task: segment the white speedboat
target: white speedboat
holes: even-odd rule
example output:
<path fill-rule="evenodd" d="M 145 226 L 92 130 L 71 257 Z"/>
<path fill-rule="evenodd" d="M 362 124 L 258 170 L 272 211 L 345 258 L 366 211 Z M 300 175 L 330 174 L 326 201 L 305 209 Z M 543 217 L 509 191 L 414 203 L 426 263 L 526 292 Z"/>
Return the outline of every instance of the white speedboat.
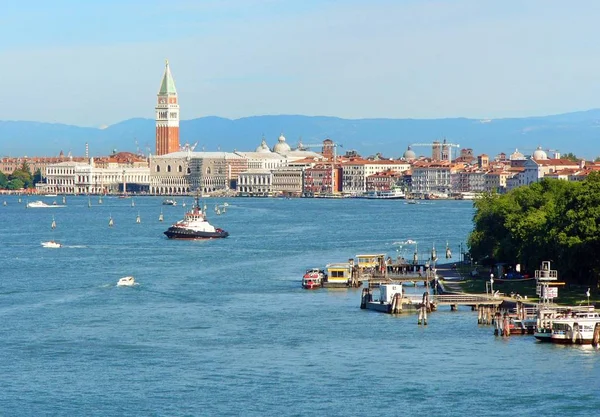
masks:
<path fill-rule="evenodd" d="M 52 204 L 48 204 L 40 200 L 36 201 L 35 201 L 27 203 L 27 207 L 30 208 L 54 208 L 65 207 L 65 205 Z"/>
<path fill-rule="evenodd" d="M 119 279 L 117 286 L 131 286 L 135 285 L 135 280 L 133 276 L 127 276 Z"/>
<path fill-rule="evenodd" d="M 61 244 L 57 242 L 52 240 L 52 241 L 41 242 L 42 247 L 49 248 L 59 248 L 63 246 Z"/>

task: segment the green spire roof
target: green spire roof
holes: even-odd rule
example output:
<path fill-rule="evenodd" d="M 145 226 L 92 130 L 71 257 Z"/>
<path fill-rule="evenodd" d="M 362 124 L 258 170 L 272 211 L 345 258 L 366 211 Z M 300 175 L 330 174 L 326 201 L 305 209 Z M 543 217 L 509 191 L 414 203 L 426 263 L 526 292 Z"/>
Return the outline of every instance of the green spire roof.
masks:
<path fill-rule="evenodd" d="M 175 85 L 170 69 L 168 60 L 166 60 L 165 69 L 160 88 L 158 95 L 162 95 L 173 94 L 177 94 Z"/>

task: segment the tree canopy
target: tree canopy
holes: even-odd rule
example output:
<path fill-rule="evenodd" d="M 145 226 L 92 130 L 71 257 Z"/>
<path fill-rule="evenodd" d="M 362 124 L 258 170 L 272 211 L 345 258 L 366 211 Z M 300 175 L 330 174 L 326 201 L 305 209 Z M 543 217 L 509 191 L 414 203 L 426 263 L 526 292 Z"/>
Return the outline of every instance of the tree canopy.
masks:
<path fill-rule="evenodd" d="M 515 189 L 505 195 L 489 194 L 475 202 L 474 229 L 469 236 L 468 243 L 473 258 L 480 261 L 486 259 L 492 262 L 520 263 L 528 271 L 536 270 L 544 259 L 553 261 L 553 267 L 559 271 L 561 280 L 569 282 L 597 286 L 600 273 L 600 259 L 597 255 L 600 249 L 600 173 L 591 173 L 586 180 L 579 182 L 571 182 L 553 179 L 545 179 L 537 183 Z"/>

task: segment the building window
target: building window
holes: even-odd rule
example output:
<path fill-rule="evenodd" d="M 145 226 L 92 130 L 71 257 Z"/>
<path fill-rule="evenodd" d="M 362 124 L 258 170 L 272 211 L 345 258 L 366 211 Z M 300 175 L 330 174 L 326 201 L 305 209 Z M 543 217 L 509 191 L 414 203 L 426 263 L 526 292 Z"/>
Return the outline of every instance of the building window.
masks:
<path fill-rule="evenodd" d="M 171 167 L 169 164 L 167 167 L 167 172 L 171 172 Z"/>
<path fill-rule="evenodd" d="M 181 172 L 179 173 L 183 172 L 183 169 L 181 165 L 179 165 L 178 168 L 178 172 Z"/>
<path fill-rule="evenodd" d="M 160 172 L 160 167 L 158 164 L 156 167 L 156 172 Z"/>

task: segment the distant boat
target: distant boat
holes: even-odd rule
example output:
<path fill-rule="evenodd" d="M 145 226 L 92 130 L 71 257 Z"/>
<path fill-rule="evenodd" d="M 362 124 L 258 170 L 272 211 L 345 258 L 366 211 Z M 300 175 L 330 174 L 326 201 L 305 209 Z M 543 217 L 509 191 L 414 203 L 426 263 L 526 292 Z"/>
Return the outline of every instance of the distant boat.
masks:
<path fill-rule="evenodd" d="M 141 218 L 139 212 L 136 218 L 136 223 L 139 223 L 137 224 L 141 223 Z"/>
<path fill-rule="evenodd" d="M 135 207 L 135 203 L 132 197 L 131 203 L 131 207 Z"/>
<path fill-rule="evenodd" d="M 171 199 L 166 199 L 161 203 L 164 205 L 176 206 L 177 204 L 177 202 L 175 200 Z"/>
<path fill-rule="evenodd" d="M 4 206 L 7 206 L 7 202 L 5 200 L 3 203 Z"/>
<path fill-rule="evenodd" d="M 99 196 L 98 204 L 102 204 L 103 203 L 102 198 L 102 196 Z"/>
<path fill-rule="evenodd" d="M 66 198 L 64 195 L 62 198 L 62 204 L 66 204 Z"/>
<path fill-rule="evenodd" d="M 135 285 L 135 280 L 133 276 L 127 276 L 119 279 L 118 283 L 117 281 L 117 286 L 131 286 Z"/>
<path fill-rule="evenodd" d="M 91 202 L 91 198 L 89 198 L 88 203 L 88 208 L 91 208 L 92 206 Z"/>
<path fill-rule="evenodd" d="M 27 207 L 30 208 L 58 208 L 65 207 L 64 205 L 50 204 L 48 204 L 40 200 L 32 202 L 28 203 L 27 202 Z"/>
<path fill-rule="evenodd" d="M 369 199 L 404 199 L 405 195 L 404 191 L 400 187 L 395 187 L 389 190 L 376 190 L 368 192 L 361 197 Z"/>
<path fill-rule="evenodd" d="M 57 197 L 57 194 L 46 194 L 45 197 Z"/>
<path fill-rule="evenodd" d="M 53 217 L 51 225 L 51 229 L 55 229 L 56 227 L 56 223 L 54 217 Z"/>
<path fill-rule="evenodd" d="M 161 209 L 161 212 L 159 216 L 159 220 L 160 222 L 164 221 L 164 217 Z"/>
<path fill-rule="evenodd" d="M 63 246 L 61 244 L 57 242 L 52 240 L 53 241 L 41 242 L 42 247 L 49 248 L 59 248 Z"/>
<path fill-rule="evenodd" d="M 108 222 L 109 227 L 113 227 L 114 223 L 114 222 L 111 216 L 109 218 L 109 224 Z"/>

